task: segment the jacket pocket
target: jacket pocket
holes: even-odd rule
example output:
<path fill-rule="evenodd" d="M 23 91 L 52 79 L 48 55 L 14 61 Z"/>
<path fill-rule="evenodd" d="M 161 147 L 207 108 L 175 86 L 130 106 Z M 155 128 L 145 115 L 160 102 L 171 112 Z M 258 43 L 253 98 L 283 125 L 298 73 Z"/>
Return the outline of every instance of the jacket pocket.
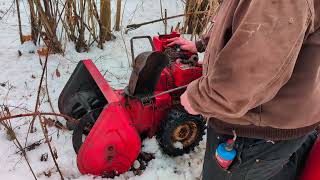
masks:
<path fill-rule="evenodd" d="M 262 140 L 255 140 L 244 145 L 243 154 L 244 161 L 249 162 L 244 166 L 248 166 L 248 170 L 245 176 L 245 180 L 267 180 L 271 179 L 274 175 L 278 174 L 289 161 L 291 155 L 291 151 L 284 151 L 280 150 L 287 147 L 282 147 L 281 143 L 274 142 L 260 139 Z"/>
<path fill-rule="evenodd" d="M 241 151 L 242 151 L 242 157 L 244 160 L 245 161 L 249 159 L 261 158 L 261 156 L 266 152 L 263 152 L 274 147 L 274 145 L 277 145 L 273 142 L 270 142 L 266 140 L 261 139 L 257 139 L 249 142 L 245 142 L 243 143 L 243 147 Z"/>
<path fill-rule="evenodd" d="M 279 159 L 263 160 L 259 160 L 257 159 L 256 161 L 248 171 L 247 176 L 246 174 L 245 180 L 267 180 L 271 179 L 274 175 L 278 174 L 288 162 L 290 160 L 282 158 L 277 158 Z"/>

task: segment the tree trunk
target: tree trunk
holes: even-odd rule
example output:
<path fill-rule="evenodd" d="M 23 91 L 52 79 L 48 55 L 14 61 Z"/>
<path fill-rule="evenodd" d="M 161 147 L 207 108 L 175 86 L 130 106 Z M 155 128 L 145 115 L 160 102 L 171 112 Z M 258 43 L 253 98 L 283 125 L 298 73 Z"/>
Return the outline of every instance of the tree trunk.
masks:
<path fill-rule="evenodd" d="M 65 11 L 66 20 L 68 27 L 69 28 L 65 30 L 69 32 L 70 33 L 67 33 L 70 40 L 74 42 L 75 42 L 77 38 L 76 39 L 75 32 L 75 24 L 76 19 L 74 18 L 75 16 L 73 14 L 75 8 L 76 8 L 73 3 L 69 0 L 67 0 L 67 3 Z"/>
<path fill-rule="evenodd" d="M 79 36 L 76 43 L 76 51 L 79 52 L 84 52 L 88 50 L 85 40 L 85 35 L 84 18 L 84 14 L 85 10 L 86 2 L 85 0 L 80 0 L 80 5 L 79 9 L 80 13 L 79 21 L 77 21 L 78 29 Z"/>
<path fill-rule="evenodd" d="M 116 24 L 115 29 L 116 31 L 120 31 L 120 24 L 121 16 L 120 18 L 121 14 L 121 0 L 117 0 L 117 4 L 116 17 Z"/>
<path fill-rule="evenodd" d="M 20 41 L 22 45 L 23 43 L 23 37 L 21 23 L 20 9 L 19 0 L 16 0 L 17 11 L 18 17 L 19 31 Z"/>
<path fill-rule="evenodd" d="M 100 2 L 101 4 L 100 9 L 100 13 L 102 25 L 102 32 L 100 32 L 100 38 L 103 44 L 106 40 L 107 41 L 111 40 L 111 5 L 110 0 L 101 0 Z"/>
<path fill-rule="evenodd" d="M 48 18 L 41 4 L 40 0 L 35 0 L 35 5 L 39 13 L 39 20 L 40 18 L 46 33 L 44 38 L 48 38 L 49 41 L 47 42 L 44 40 L 49 50 L 55 53 L 61 53 L 63 52 L 61 44 L 58 39 L 56 33 L 56 23 L 54 22 L 52 23 Z M 49 43 L 51 44 L 48 44 Z"/>
<path fill-rule="evenodd" d="M 34 45 L 35 43 L 36 45 L 37 41 L 39 35 L 39 24 L 37 24 L 37 16 L 34 8 L 34 4 L 33 0 L 28 0 L 28 1 L 30 12 L 31 29 L 31 34 Z"/>

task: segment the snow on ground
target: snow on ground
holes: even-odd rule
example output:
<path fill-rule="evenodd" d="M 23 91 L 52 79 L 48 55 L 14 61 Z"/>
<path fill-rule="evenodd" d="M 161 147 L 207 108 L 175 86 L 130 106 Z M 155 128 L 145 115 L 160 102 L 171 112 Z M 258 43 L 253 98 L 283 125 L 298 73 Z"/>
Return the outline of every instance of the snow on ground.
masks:
<path fill-rule="evenodd" d="M 41 76 L 41 68 L 38 55 L 29 52 L 38 49 L 28 42 L 21 46 L 20 45 L 18 33 L 17 18 L 15 10 L 6 11 L 12 4 L 13 0 L 0 0 L 0 22 L 0 105 L 5 105 L 9 106 L 11 113 L 16 114 L 31 111 L 34 109 L 39 81 Z M 61 91 L 79 60 L 92 58 L 101 72 L 111 84 L 113 87 L 120 88 L 124 87 L 127 83 L 131 72 L 129 65 L 131 55 L 128 51 L 130 38 L 139 35 L 153 35 L 164 32 L 162 23 L 157 23 L 142 27 L 127 34 L 115 33 L 117 38 L 115 41 L 106 43 L 103 51 L 97 48 L 91 48 L 89 53 L 76 53 L 72 44 L 67 45 L 65 57 L 58 55 L 50 55 L 48 62 L 48 85 L 50 96 L 56 112 L 58 112 L 57 104 L 59 95 Z M 136 180 L 159 180 L 163 179 L 182 180 L 191 180 L 200 178 L 205 145 L 204 141 L 191 153 L 180 157 L 172 158 L 162 153 L 155 139 L 153 138 L 144 141 L 142 151 L 147 152 L 155 153 L 155 159 L 149 162 L 148 166 L 141 176 L 134 176 L 132 171 L 115 178 L 119 180 L 127 179 Z M 33 179 L 25 160 L 20 155 L 16 153 L 18 150 L 13 142 L 9 141 L 5 130 L 1 126 L 0 133 L 0 179 L 20 180 L 23 179 Z M 79 174 L 76 164 L 76 155 L 73 150 L 71 140 L 71 132 L 64 132 L 60 131 L 59 136 L 56 128 L 50 128 L 49 133 L 52 138 L 52 144 L 58 153 L 58 162 L 65 178 L 70 179 L 86 180 L 93 179 L 94 177 Z M 159 0 L 123 0 L 125 7 L 125 11 L 123 25 L 134 23 L 138 23 L 160 18 L 160 13 Z M 46 153 L 50 154 L 48 148 L 46 144 L 42 144 L 33 150 L 27 152 L 30 163 L 36 174 L 38 179 L 48 179 L 50 180 L 59 179 L 59 174 L 55 171 L 55 167 L 50 156 L 46 162 L 40 161 L 41 155 Z M 11 122 L 14 129 L 19 140 L 24 144 L 30 118 L 19 118 Z M 168 16 L 179 14 L 183 13 L 183 4 L 178 0 L 162 0 L 164 9 L 168 8 Z M 27 11 L 27 0 L 21 0 L 21 7 L 23 22 L 23 28 L 24 34 L 28 34 L 30 29 Z M 37 132 L 29 135 L 27 145 L 31 144 L 44 138 L 38 123 L 36 124 Z M 141 42 L 136 44 L 137 53 L 146 50 L 151 50 L 146 42 Z M 50 107 L 46 98 L 42 98 L 41 111 L 50 111 Z M 182 19 L 176 19 L 174 20 L 169 20 L 169 25 L 175 26 L 178 21 L 182 21 Z M 44 172 L 52 171 L 51 177 L 45 177 Z M 56 74 L 57 68 L 61 75 L 59 78 Z M 22 51 L 22 56 L 18 56 L 18 50 Z M 113 5 L 112 12 L 115 12 Z M 113 0 L 112 5 L 116 4 Z M 98 176 L 94 179 L 100 179 Z"/>

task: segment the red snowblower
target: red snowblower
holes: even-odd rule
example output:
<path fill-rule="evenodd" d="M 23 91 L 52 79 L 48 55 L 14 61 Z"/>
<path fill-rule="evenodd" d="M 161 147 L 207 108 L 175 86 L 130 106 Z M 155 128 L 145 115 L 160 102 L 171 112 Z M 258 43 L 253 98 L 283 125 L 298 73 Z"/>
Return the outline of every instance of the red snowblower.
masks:
<path fill-rule="evenodd" d="M 188 114 L 180 104 L 180 97 L 188 84 L 202 75 L 202 68 L 198 61 L 198 55 L 181 50 L 178 46 L 168 47 L 167 39 L 180 36 L 177 32 L 169 35 L 160 35 L 153 38 L 146 36 L 135 37 L 131 39 L 131 46 L 133 61 L 133 69 L 128 86 L 124 89 L 116 90 L 111 87 L 90 59 L 80 61 L 63 90 L 59 98 L 59 106 L 60 112 L 79 120 L 78 124 L 67 123 L 67 127 L 74 130 L 72 139 L 74 149 L 77 154 L 77 164 L 81 173 L 96 175 L 117 175 L 128 171 L 140 153 L 141 147 L 141 139 L 146 136 L 151 137 L 156 136 L 160 146 L 165 153 L 172 156 L 178 156 L 191 151 L 198 145 L 204 135 L 205 121 L 202 117 Z M 151 43 L 152 51 L 142 53 L 135 58 L 133 42 L 138 39 L 146 39 Z"/>

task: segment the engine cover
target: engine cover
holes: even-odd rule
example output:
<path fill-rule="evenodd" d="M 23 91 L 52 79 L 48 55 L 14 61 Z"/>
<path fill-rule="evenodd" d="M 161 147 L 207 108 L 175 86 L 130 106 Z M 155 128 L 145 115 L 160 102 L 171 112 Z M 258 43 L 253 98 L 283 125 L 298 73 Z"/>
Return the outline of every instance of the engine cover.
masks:
<path fill-rule="evenodd" d="M 183 64 L 178 61 L 174 63 L 171 68 L 172 68 L 172 72 L 175 86 L 177 87 L 181 87 L 182 86 L 187 85 L 193 81 L 201 77 L 202 75 L 202 68 L 199 66 L 195 66 L 188 64 Z"/>

